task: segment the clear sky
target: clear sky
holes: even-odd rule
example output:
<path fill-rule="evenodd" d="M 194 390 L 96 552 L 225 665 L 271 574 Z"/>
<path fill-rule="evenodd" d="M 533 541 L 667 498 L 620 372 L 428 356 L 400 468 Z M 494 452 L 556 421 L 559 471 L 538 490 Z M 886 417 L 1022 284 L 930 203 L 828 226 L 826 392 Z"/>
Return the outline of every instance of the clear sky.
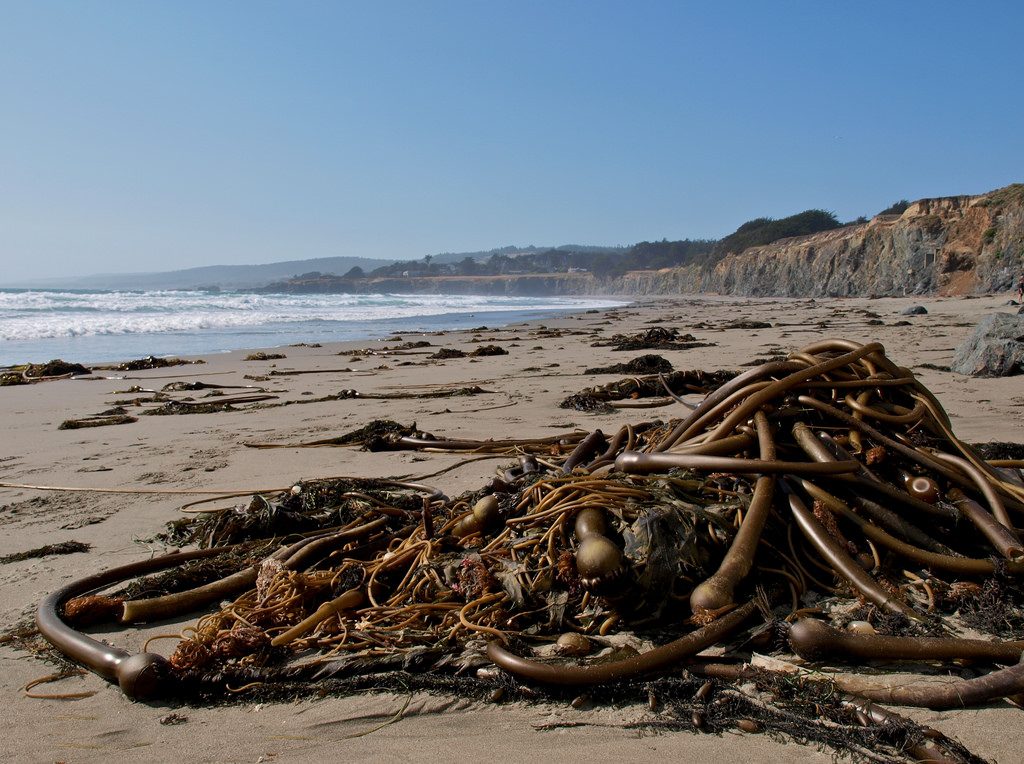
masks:
<path fill-rule="evenodd" d="M 1017 2 L 673 2 L 528 1 L 292 2 L 0 1 L 0 282 L 102 272 L 146 271 L 344 255 L 412 259 L 431 253 L 485 249 L 510 244 L 630 244 L 641 240 L 719 237 L 749 219 L 824 207 L 845 220 L 875 213 L 900 198 L 979 193 L 1024 179 L 1024 4 Z"/>

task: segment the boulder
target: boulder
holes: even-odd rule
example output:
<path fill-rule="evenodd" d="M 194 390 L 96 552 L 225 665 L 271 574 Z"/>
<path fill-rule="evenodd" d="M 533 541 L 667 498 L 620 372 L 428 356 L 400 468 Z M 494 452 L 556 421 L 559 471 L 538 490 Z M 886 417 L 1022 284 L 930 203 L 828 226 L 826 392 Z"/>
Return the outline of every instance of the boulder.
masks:
<path fill-rule="evenodd" d="M 927 309 L 923 306 L 919 305 L 913 305 L 915 306 L 910 306 L 900 311 L 900 315 L 923 315 L 928 313 Z"/>
<path fill-rule="evenodd" d="M 1006 313 L 994 313 L 981 321 L 969 337 L 956 349 L 950 371 L 966 375 L 986 377 L 1014 375 L 1024 370 L 1024 317 Z"/>

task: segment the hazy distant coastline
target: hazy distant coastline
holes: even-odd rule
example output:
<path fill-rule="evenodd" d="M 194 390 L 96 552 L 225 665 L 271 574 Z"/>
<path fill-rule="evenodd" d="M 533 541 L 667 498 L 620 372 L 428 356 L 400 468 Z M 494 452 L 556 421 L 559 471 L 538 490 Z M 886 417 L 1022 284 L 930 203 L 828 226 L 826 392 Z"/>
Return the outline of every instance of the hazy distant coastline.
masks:
<path fill-rule="evenodd" d="M 7 285 L 47 288 L 159 290 L 179 289 L 246 290 L 266 294 L 387 294 L 523 296 L 731 294 L 745 296 L 896 296 L 910 294 L 972 294 L 1009 289 L 1024 267 L 1024 184 L 1014 184 L 985 194 L 898 202 L 871 217 L 841 223 L 830 211 L 808 210 L 782 219 L 760 218 L 748 221 L 720 240 L 696 239 L 645 241 L 626 247 L 563 245 L 556 247 L 504 247 L 482 252 L 446 253 L 405 261 L 342 257 L 296 260 L 260 265 L 209 266 L 161 273 L 102 275 Z"/>

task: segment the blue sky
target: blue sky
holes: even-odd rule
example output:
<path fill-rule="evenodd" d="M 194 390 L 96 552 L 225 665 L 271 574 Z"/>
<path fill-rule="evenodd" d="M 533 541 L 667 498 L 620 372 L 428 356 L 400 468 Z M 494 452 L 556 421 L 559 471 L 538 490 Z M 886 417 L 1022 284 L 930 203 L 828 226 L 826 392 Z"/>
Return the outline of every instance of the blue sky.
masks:
<path fill-rule="evenodd" d="M 146 271 L 344 255 L 409 259 L 436 252 L 477 250 L 510 244 L 630 244 L 640 240 L 719 237 L 749 219 L 824 207 L 845 220 L 875 213 L 897 199 L 982 192 L 1024 179 L 1024 95 L 1022 91 L 1024 12 L 1020 3 L 656 2 L 0 2 L 0 282 L 102 272 Z"/>

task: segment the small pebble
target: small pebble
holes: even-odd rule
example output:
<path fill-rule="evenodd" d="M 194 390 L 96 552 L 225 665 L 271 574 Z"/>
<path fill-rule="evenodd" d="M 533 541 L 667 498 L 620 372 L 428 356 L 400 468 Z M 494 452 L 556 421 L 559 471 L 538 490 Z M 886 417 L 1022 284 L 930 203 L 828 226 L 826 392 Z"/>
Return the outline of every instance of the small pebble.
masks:
<path fill-rule="evenodd" d="M 658 710 L 659 702 L 657 696 L 652 689 L 648 693 L 648 704 L 649 710 L 653 712 Z"/>
<path fill-rule="evenodd" d="M 186 723 L 189 719 L 187 717 L 176 713 L 172 713 L 161 717 L 160 716 L 159 723 L 166 726 L 177 725 Z"/>
<path fill-rule="evenodd" d="M 850 622 L 847 626 L 848 631 L 855 634 L 870 635 L 876 634 L 876 630 L 868 621 L 860 620 L 856 620 Z"/>
<path fill-rule="evenodd" d="M 556 642 L 556 649 L 559 654 L 569 656 L 577 656 L 589 654 L 592 648 L 590 640 L 585 636 L 576 632 L 568 632 L 561 635 Z"/>
<path fill-rule="evenodd" d="M 570 705 L 575 709 L 580 710 L 586 707 L 590 703 L 590 699 L 589 695 L 584 694 L 576 697 L 571 701 Z"/>

